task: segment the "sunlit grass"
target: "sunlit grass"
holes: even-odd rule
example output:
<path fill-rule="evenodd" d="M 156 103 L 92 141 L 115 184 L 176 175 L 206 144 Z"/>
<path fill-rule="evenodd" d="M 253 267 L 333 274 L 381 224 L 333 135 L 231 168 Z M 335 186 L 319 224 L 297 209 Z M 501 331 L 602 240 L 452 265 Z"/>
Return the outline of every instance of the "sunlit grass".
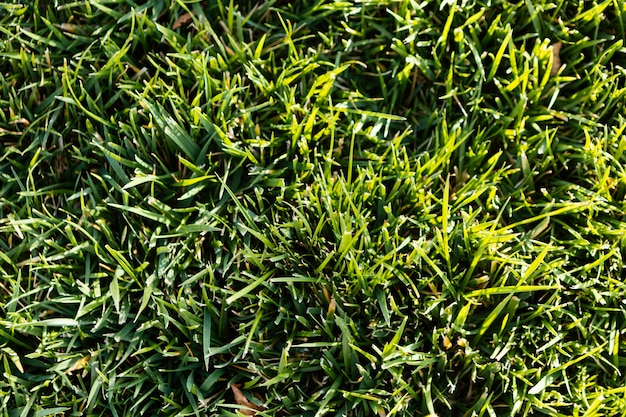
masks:
<path fill-rule="evenodd" d="M 410 1 L 316 2 L 58 2 L 41 0 L 34 5 L 0 4 L 0 358 L 0 407 L 3 416 L 259 415 L 352 416 L 482 415 L 624 415 L 625 296 L 623 256 L 626 249 L 626 84 L 626 7 L 621 1 L 421 2 Z"/>

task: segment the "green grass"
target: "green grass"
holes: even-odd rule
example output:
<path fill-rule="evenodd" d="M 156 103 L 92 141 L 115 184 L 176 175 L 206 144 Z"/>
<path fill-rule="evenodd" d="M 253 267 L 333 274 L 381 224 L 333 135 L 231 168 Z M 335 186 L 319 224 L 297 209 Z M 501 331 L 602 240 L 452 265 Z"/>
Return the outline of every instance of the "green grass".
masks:
<path fill-rule="evenodd" d="M 30 3 L 0 3 L 0 406 L 0 416 L 204 416 L 208 415 L 307 416 L 531 415 L 574 416 L 626 415 L 626 268 L 626 5 L 620 1 L 375 1 L 113 1 L 71 2 L 41 0 Z"/>

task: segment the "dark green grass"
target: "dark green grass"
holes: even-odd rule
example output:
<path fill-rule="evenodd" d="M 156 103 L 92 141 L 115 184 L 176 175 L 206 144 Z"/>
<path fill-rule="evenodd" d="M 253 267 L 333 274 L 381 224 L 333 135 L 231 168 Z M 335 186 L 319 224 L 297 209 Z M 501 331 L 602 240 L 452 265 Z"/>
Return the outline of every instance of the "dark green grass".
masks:
<path fill-rule="evenodd" d="M 0 407 L 2 416 L 234 415 L 255 404 L 257 415 L 355 416 L 478 415 L 626 415 L 625 343 L 626 159 L 626 8 L 621 1 L 419 2 L 414 1 L 312 2 L 66 2 L 41 1 L 27 4 L 0 3 L 0 357 Z"/>

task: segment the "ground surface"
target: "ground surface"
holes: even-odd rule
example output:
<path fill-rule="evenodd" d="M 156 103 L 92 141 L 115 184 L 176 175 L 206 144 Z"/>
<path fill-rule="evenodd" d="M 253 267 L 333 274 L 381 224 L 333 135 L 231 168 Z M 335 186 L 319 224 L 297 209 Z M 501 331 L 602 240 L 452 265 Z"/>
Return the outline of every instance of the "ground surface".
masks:
<path fill-rule="evenodd" d="M 626 119 L 626 4 L 620 1 L 361 1 L 230 1 L 69 2 L 40 0 L 34 4 L 0 3 L 0 367 L 1 416 L 276 415 L 334 416 L 505 415 L 626 415 L 625 269 Z"/>

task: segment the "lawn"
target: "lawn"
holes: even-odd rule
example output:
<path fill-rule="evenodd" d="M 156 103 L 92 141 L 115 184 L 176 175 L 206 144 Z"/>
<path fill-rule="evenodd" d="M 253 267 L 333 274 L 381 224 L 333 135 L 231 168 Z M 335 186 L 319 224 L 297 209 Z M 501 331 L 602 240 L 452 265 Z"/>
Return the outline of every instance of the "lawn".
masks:
<path fill-rule="evenodd" d="M 53 416 L 527 416 L 626 416 L 626 3 L 622 1 L 527 0 L 510 2 L 495 0 L 228 1 L 12 0 L 0 6 L 0 417 Z"/>

